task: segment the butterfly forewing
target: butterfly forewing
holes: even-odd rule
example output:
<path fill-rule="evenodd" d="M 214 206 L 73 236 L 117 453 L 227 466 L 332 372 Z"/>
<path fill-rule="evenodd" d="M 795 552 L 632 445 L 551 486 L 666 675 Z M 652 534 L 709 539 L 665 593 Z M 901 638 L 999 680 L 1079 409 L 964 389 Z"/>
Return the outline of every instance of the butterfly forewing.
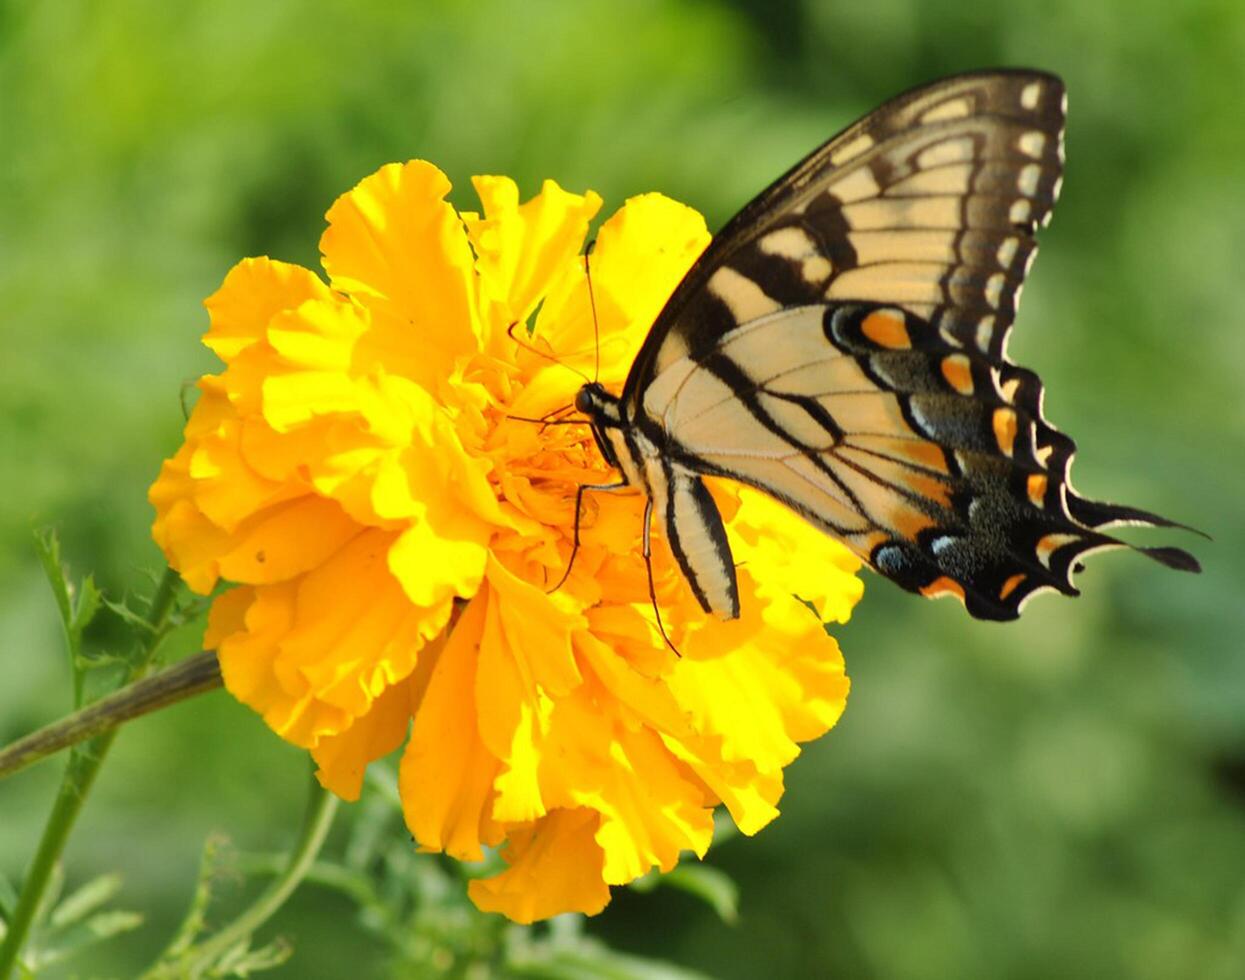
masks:
<path fill-rule="evenodd" d="M 932 323 L 953 341 L 1001 356 L 1021 285 L 1035 252 L 1034 229 L 1047 220 L 1061 184 L 1065 95 L 1061 80 L 1042 72 L 982 72 L 946 80 L 895 98 L 812 153 L 729 222 L 678 287 L 657 320 L 630 374 L 624 395 L 635 405 L 644 382 L 680 356 L 698 353 L 738 325 L 787 307 L 814 303 L 863 301 L 896 304 Z"/>

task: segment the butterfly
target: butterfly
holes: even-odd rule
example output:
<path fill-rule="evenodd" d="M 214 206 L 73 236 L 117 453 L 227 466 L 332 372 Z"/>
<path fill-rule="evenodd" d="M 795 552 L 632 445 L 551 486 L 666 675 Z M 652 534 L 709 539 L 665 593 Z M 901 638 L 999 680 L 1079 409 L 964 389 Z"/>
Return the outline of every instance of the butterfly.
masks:
<path fill-rule="evenodd" d="M 1009 361 L 1005 348 L 1024 280 L 1036 252 L 1035 230 L 1048 222 L 1062 181 L 1066 95 L 1060 78 L 1040 71 L 1004 69 L 948 77 L 896 97 L 827 141 L 767 188 L 725 226 L 680 282 L 655 320 L 617 397 L 595 381 L 584 385 L 574 398 L 607 462 L 621 472 L 619 483 L 579 488 L 575 526 L 585 490 L 637 488 L 646 493 L 645 554 L 654 517 L 703 610 L 729 620 L 741 612 L 735 567 L 720 515 L 702 477 L 727 477 L 772 496 L 844 543 L 881 575 L 922 596 L 956 596 L 974 617 L 1010 621 L 1042 590 L 1077 595 L 1071 576 L 1090 552 L 1126 546 L 1177 570 L 1200 571 L 1193 555 L 1173 547 L 1133 547 L 1103 532 L 1117 524 L 1184 527 L 1145 510 L 1082 498 L 1072 487 L 1068 473 L 1076 445 L 1042 417 L 1043 386 L 1036 374 Z"/>

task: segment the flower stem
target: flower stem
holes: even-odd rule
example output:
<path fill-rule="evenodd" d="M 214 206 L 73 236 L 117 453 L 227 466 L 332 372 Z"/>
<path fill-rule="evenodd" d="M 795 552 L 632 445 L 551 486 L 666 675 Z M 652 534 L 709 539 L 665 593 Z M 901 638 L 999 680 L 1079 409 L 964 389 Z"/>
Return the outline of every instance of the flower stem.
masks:
<path fill-rule="evenodd" d="M 0 780 L 68 747 L 102 734 L 128 721 L 177 702 L 220 687 L 222 682 L 216 653 L 205 651 L 186 658 L 160 672 L 128 685 L 76 712 L 20 739 L 0 751 Z"/>
<path fill-rule="evenodd" d="M 313 775 L 311 780 L 309 796 L 299 837 L 282 873 L 269 884 L 255 902 L 233 921 L 201 944 L 187 950 L 170 963 L 163 955 L 160 961 L 142 976 L 141 980 L 161 980 L 174 977 L 199 978 L 225 953 L 244 941 L 277 912 L 310 871 L 330 829 L 338 801 L 336 796 L 321 787 Z"/>
<path fill-rule="evenodd" d="M 0 949 L 0 980 L 8 980 L 33 923 L 52 873 L 104 759 L 116 735 L 116 729 L 112 728 L 81 745 L 76 746 L 70 756 L 58 793 L 34 858 L 24 879 L 22 890 L 7 926 L 7 931 Z M 151 630 L 139 656 L 128 672 L 125 683 L 133 682 L 144 675 L 166 631 L 166 626 L 173 604 L 179 578 L 172 569 L 166 569 L 151 603 L 147 618 Z"/>

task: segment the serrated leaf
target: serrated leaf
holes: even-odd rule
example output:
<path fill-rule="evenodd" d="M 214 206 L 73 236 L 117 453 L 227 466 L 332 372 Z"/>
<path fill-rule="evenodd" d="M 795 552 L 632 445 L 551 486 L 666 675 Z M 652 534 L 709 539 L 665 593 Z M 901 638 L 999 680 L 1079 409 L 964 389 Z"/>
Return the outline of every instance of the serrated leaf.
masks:
<path fill-rule="evenodd" d="M 143 915 L 126 910 L 109 910 L 94 915 L 57 935 L 55 943 L 40 950 L 36 961 L 41 967 L 66 960 L 93 946 L 126 932 L 133 931 L 143 924 Z"/>
<path fill-rule="evenodd" d="M 249 949 L 249 941 L 245 940 L 226 951 L 207 974 L 212 977 L 237 977 L 244 978 L 256 973 L 276 968 L 288 961 L 293 953 L 293 946 L 284 939 L 280 938 L 264 946 L 253 950 Z"/>
<path fill-rule="evenodd" d="M 144 615 L 130 608 L 126 600 L 116 601 L 105 598 L 101 599 L 105 606 L 131 627 L 144 633 L 152 632 L 152 627 Z"/>
<path fill-rule="evenodd" d="M 39 528 L 34 533 L 36 550 L 48 581 L 52 589 L 64 627 L 69 630 L 72 619 L 71 591 L 61 562 L 59 534 L 52 528 Z"/>
<path fill-rule="evenodd" d="M 93 574 L 89 574 L 83 579 L 76 596 L 69 625 L 70 630 L 76 635 L 80 635 L 94 618 L 101 606 L 102 595 L 95 582 Z"/>
<path fill-rule="evenodd" d="M 712 908 L 725 923 L 734 924 L 738 919 L 739 889 L 735 882 L 722 870 L 709 864 L 681 864 L 661 878 L 661 884 L 681 890 L 702 900 Z"/>
<path fill-rule="evenodd" d="M 122 880 L 120 874 L 114 872 L 104 874 L 88 882 L 75 890 L 56 906 L 49 918 L 49 924 L 54 929 L 62 929 L 77 922 L 96 910 L 113 898 L 121 888 Z"/>

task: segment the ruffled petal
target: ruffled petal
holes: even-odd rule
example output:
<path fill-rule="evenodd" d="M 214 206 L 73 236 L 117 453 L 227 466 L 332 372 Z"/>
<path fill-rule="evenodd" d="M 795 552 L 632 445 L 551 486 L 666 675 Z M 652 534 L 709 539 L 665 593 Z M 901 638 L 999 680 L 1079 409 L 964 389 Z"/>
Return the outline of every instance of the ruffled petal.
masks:
<path fill-rule="evenodd" d="M 242 260 L 230 270 L 220 288 L 204 302 L 210 317 L 210 327 L 203 339 L 204 344 L 226 362 L 254 343 L 263 339 L 271 318 L 284 311 L 295 308 L 307 300 L 329 299 L 331 292 L 313 272 L 302 267 L 261 257 Z"/>
<path fill-rule="evenodd" d="M 310 751 L 318 767 L 316 775 L 322 786 L 346 800 L 357 800 L 360 794 L 365 769 L 369 763 L 390 753 L 400 745 L 406 736 L 412 716 L 412 684 L 405 680 L 391 686 L 375 699 L 368 711 L 341 734 L 322 737 Z M 420 651 L 420 657 L 435 655 L 439 640 Z"/>
<path fill-rule="evenodd" d="M 506 176 L 477 176 L 472 180 L 484 210 L 484 216 L 463 213 L 468 235 L 477 255 L 476 265 L 485 292 L 504 309 L 507 322 L 526 322 L 542 297 L 556 271 L 579 254 L 591 219 L 601 207 L 601 197 L 590 191 L 583 195 L 566 192 L 553 180 L 545 180 L 540 193 L 520 205 L 517 184 Z"/>
<path fill-rule="evenodd" d="M 432 390 L 450 376 L 457 360 L 478 351 L 480 333 L 474 260 L 460 217 L 444 199 L 452 185 L 439 169 L 423 160 L 385 166 L 336 201 L 327 214 L 329 225 L 320 242 L 324 265 L 334 288 L 348 293 L 370 310 L 375 319 L 369 338 L 369 358 L 385 364 L 388 370 L 406 373 Z"/>
<path fill-rule="evenodd" d="M 399 771 L 399 786 L 407 828 L 423 850 L 441 850 L 463 860 L 482 860 L 482 844 L 494 845 L 502 839 L 503 828 L 490 817 L 491 784 L 501 765 L 486 749 L 478 733 L 474 691 L 477 668 L 476 653 L 483 625 L 486 601 L 481 596 L 468 603 L 436 661 L 419 706 Z"/>
<path fill-rule="evenodd" d="M 536 823 L 511 829 L 503 856 L 510 865 L 506 871 L 493 877 L 470 882 L 467 889 L 470 897 L 481 911 L 502 913 L 518 923 L 528 923 L 566 912 L 578 912 L 590 915 L 600 912 L 609 901 L 610 892 L 602 877 L 604 854 L 595 839 L 599 815 L 588 809 L 554 810 Z"/>

